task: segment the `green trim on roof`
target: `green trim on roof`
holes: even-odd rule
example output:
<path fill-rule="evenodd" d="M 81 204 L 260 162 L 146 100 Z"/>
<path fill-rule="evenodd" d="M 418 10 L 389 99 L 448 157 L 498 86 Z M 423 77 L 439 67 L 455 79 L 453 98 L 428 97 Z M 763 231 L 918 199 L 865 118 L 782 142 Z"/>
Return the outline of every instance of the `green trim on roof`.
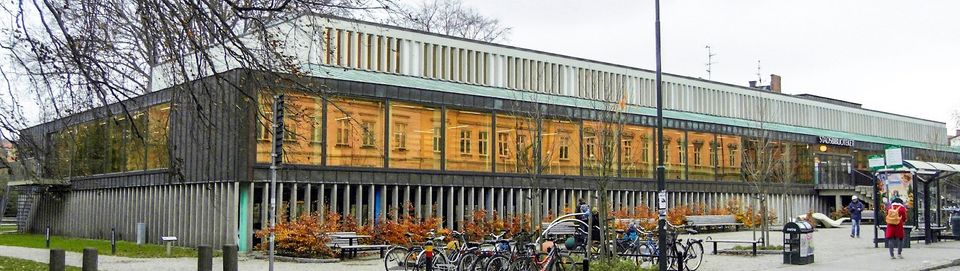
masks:
<path fill-rule="evenodd" d="M 589 109 L 608 108 L 604 102 L 574 97 L 504 89 L 500 88 L 467 84 L 409 76 L 340 68 L 307 63 L 304 70 L 314 76 L 325 78 L 398 86 L 452 93 L 513 100 L 548 103 L 558 105 Z M 960 148 L 954 148 L 944 145 L 934 147 L 927 143 L 869 135 L 865 135 L 843 132 L 773 123 L 763 123 L 755 121 L 673 110 L 663 110 L 664 117 L 733 126 L 772 130 L 776 131 L 810 135 L 846 138 L 861 141 L 918 148 L 960 153 Z M 655 116 L 656 112 L 655 108 L 628 105 L 625 111 L 627 113 L 650 116 Z"/>

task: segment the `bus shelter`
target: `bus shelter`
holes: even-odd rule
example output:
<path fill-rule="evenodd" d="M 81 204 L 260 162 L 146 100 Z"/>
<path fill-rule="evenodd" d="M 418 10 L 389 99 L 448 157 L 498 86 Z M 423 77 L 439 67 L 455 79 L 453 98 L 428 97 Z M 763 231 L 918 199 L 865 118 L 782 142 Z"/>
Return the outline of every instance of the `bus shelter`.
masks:
<path fill-rule="evenodd" d="M 874 213 L 875 217 L 875 244 L 879 242 L 878 232 L 881 227 L 885 227 L 883 218 L 885 213 L 894 199 L 899 198 L 903 201 L 908 210 L 908 219 L 905 226 L 922 232 L 922 238 L 926 244 L 938 241 L 938 237 L 941 231 L 946 230 L 946 226 L 942 222 L 943 207 L 940 200 L 939 182 L 960 172 L 960 165 L 912 160 L 903 160 L 903 167 L 896 169 L 885 169 L 875 172 L 876 182 L 874 193 L 874 206 L 885 206 L 881 211 L 879 207 Z M 911 240 L 920 240 L 911 236 Z"/>

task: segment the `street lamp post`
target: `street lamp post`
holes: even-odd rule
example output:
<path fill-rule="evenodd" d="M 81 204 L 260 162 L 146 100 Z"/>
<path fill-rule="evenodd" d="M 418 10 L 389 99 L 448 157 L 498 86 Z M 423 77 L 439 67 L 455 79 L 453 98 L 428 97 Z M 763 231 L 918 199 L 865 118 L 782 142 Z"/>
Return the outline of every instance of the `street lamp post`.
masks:
<path fill-rule="evenodd" d="M 658 262 L 659 270 L 663 271 L 667 271 L 666 234 L 666 196 L 665 177 L 663 136 L 662 87 L 661 49 L 660 20 L 660 0 L 655 0 L 655 16 L 656 70 L 656 92 L 657 132 L 657 148 L 658 150 L 656 175 L 658 195 L 658 209 L 659 214 L 658 225 Z"/>

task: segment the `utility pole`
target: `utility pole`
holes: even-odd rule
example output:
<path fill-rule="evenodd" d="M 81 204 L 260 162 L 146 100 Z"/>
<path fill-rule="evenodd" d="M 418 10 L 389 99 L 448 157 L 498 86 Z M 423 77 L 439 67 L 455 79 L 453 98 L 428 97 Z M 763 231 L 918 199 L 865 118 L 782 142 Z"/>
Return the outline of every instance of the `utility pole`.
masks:
<path fill-rule="evenodd" d="M 273 113 L 273 129 L 271 161 L 270 208 L 269 254 L 269 271 L 274 271 L 275 239 L 275 229 L 277 217 L 277 207 L 276 203 L 277 193 L 277 172 L 282 164 L 282 149 L 284 130 L 284 96 L 281 94 L 274 96 Z"/>
<path fill-rule="evenodd" d="M 712 66 L 713 64 L 717 64 L 717 62 L 712 61 L 712 57 L 716 56 L 716 54 L 712 52 L 711 48 L 712 49 L 710 45 L 706 45 L 705 47 L 707 50 L 707 62 L 705 63 L 706 69 L 706 71 L 708 75 L 708 80 L 712 80 Z"/>
<path fill-rule="evenodd" d="M 658 262 L 659 270 L 663 271 L 667 271 L 667 258 L 666 229 L 666 215 L 667 207 L 665 181 L 664 153 L 663 138 L 663 119 L 662 78 L 661 55 L 661 38 L 660 15 L 660 0 L 655 0 L 655 6 L 656 64 L 656 101 L 657 123 L 657 146 L 658 152 L 656 173 L 658 196 L 658 209 L 659 214 L 658 225 L 658 246 L 659 253 Z"/>

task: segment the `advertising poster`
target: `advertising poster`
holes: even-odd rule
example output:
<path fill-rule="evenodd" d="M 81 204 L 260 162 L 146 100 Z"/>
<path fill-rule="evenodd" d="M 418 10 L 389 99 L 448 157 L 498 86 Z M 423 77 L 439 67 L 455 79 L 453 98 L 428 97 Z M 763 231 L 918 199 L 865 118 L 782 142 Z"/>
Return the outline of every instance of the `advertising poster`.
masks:
<path fill-rule="evenodd" d="M 904 202 L 905 207 L 909 208 L 913 206 L 912 181 L 912 177 L 910 173 L 906 172 L 887 172 L 878 174 L 878 190 L 883 204 L 888 208 L 894 199 L 899 198 Z"/>
<path fill-rule="evenodd" d="M 800 235 L 800 247 L 799 245 L 800 253 L 800 257 L 807 257 L 813 255 L 814 251 L 813 239 L 813 235 L 814 234 L 810 233 Z"/>

